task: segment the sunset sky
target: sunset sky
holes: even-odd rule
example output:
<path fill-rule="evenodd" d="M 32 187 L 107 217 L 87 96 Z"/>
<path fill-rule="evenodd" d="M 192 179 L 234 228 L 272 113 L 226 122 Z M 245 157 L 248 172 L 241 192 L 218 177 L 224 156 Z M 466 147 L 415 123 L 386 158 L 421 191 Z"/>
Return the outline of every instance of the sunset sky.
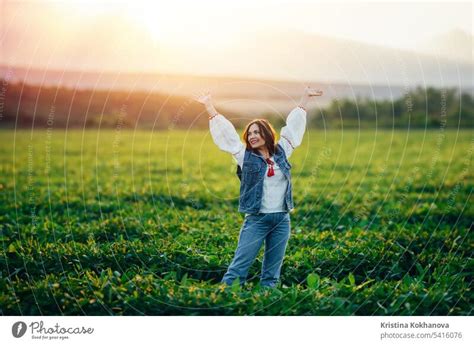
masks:
<path fill-rule="evenodd" d="M 318 39 L 334 39 L 341 43 L 352 41 L 389 48 L 400 49 L 417 53 L 437 53 L 454 61 L 472 63 L 472 28 L 473 8 L 471 3 L 398 2 L 394 3 L 357 2 L 277 1 L 175 1 L 96 1 L 31 1 L 7 1 L 1 3 L 0 32 L 1 51 L 0 63 L 27 66 L 43 66 L 59 69 L 141 71 L 204 74 L 210 73 L 236 75 L 242 69 L 246 75 L 254 73 L 259 76 L 259 66 L 248 62 L 254 53 L 256 61 L 271 60 L 272 52 L 284 50 L 288 42 L 298 44 L 301 32 L 301 45 L 288 48 L 288 54 L 297 56 L 314 35 L 313 51 L 318 52 Z M 254 50 L 246 43 L 254 37 L 265 37 Z M 282 39 L 281 32 L 293 34 Z M 447 42 L 456 46 L 441 46 Z"/>

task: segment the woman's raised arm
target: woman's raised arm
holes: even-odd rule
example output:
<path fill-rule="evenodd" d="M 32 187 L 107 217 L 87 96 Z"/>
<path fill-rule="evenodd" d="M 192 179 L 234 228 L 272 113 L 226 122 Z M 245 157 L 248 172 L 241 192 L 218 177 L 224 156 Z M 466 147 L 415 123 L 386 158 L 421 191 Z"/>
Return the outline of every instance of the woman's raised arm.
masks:
<path fill-rule="evenodd" d="M 211 94 L 208 92 L 196 98 L 197 101 L 204 104 L 209 115 L 209 120 L 210 132 L 214 142 L 221 150 L 232 154 L 238 164 L 242 167 L 245 151 L 245 146 L 241 141 L 239 136 L 232 123 L 216 110 L 212 103 Z"/>
<path fill-rule="evenodd" d="M 300 145 L 302 141 L 306 127 L 306 114 L 307 116 L 306 108 L 307 104 L 311 97 L 316 96 L 320 96 L 324 93 L 322 91 L 313 89 L 308 86 L 305 89 L 298 106 L 291 111 L 286 120 L 286 125 L 281 130 L 279 143 L 283 148 L 288 159 L 290 157 L 294 149 Z"/>

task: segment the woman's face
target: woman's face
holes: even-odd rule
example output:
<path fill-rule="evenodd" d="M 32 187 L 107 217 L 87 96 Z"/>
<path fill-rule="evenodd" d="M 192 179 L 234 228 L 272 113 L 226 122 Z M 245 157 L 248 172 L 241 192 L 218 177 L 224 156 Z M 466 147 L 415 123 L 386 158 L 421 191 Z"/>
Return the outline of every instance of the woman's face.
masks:
<path fill-rule="evenodd" d="M 256 123 L 253 123 L 249 128 L 247 138 L 250 144 L 253 149 L 257 149 L 265 145 L 265 141 L 261 135 L 259 127 Z"/>

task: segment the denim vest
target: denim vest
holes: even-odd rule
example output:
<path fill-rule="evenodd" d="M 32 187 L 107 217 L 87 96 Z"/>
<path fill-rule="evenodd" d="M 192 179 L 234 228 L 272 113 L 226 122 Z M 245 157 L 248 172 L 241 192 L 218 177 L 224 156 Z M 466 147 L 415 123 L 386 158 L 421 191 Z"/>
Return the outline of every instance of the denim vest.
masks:
<path fill-rule="evenodd" d="M 239 212 L 244 213 L 258 213 L 261 206 L 263 190 L 263 183 L 267 168 L 267 164 L 263 156 L 246 148 L 242 168 L 237 167 L 237 176 L 241 179 L 239 203 Z M 284 204 L 288 212 L 294 208 L 293 202 L 291 176 L 290 170 L 291 166 L 287 159 L 284 151 L 280 144 L 277 144 L 277 148 L 275 153 L 273 159 L 280 168 L 282 172 L 288 181 Z"/>

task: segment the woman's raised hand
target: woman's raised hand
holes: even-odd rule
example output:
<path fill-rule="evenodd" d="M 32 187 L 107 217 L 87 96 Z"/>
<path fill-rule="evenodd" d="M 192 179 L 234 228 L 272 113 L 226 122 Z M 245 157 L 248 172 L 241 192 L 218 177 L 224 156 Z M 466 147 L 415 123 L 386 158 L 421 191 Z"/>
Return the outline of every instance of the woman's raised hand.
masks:
<path fill-rule="evenodd" d="M 323 95 L 323 91 L 314 89 L 309 86 L 308 85 L 305 89 L 300 101 L 299 106 L 305 109 L 308 102 L 310 98 L 315 96 L 319 96 Z"/>
<path fill-rule="evenodd" d="M 211 91 L 207 91 L 200 94 L 195 95 L 194 99 L 200 103 L 206 105 L 208 105 L 212 103 L 210 92 Z"/>
<path fill-rule="evenodd" d="M 211 95 L 209 90 L 206 91 L 202 93 L 198 94 L 197 93 L 194 97 L 195 100 L 200 103 L 205 105 L 205 107 L 210 117 L 214 116 L 218 113 L 212 103 Z"/>
<path fill-rule="evenodd" d="M 317 90 L 308 86 L 305 89 L 305 91 L 309 97 L 316 96 L 321 96 L 323 95 L 323 91 L 321 90 Z"/>

